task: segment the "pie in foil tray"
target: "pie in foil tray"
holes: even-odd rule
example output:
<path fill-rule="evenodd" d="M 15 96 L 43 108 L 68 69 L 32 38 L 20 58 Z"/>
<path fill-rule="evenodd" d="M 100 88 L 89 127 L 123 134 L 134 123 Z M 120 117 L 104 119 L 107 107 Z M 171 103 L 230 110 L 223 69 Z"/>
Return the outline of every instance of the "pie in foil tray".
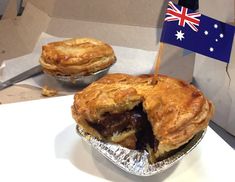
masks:
<path fill-rule="evenodd" d="M 197 146 L 204 136 L 206 132 L 206 130 L 201 131 L 196 134 L 189 142 L 181 147 L 177 151 L 166 158 L 157 162 L 153 164 L 150 164 L 148 158 L 148 152 L 144 150 L 144 151 L 133 150 L 123 147 L 120 145 L 99 140 L 88 133 L 85 132 L 82 128 L 77 125 L 76 129 L 78 133 L 84 141 L 91 145 L 92 147 L 109 160 L 114 164 L 120 168 L 128 173 L 139 176 L 150 176 L 158 173 L 167 169 L 175 164 L 193 150 Z"/>

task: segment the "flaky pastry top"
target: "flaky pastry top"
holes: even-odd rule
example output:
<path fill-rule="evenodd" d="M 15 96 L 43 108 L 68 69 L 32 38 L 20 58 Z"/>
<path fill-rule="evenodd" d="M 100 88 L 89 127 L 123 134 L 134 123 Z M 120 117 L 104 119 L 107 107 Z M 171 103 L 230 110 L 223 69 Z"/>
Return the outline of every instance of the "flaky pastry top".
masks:
<path fill-rule="evenodd" d="M 86 121 L 93 122 L 98 122 L 101 120 L 105 113 L 121 113 L 127 110 L 132 110 L 137 104 L 142 104 L 144 109 L 151 124 L 154 135 L 159 142 L 158 151 L 157 156 L 177 148 L 186 143 L 198 132 L 206 128 L 213 113 L 213 106 L 209 100 L 205 98 L 202 92 L 195 87 L 182 81 L 167 76 L 159 75 L 158 84 L 152 84 L 153 75 L 133 76 L 122 74 L 109 74 L 90 85 L 82 91 L 76 93 L 74 97 L 74 104 L 72 107 L 73 116 L 78 124 L 97 137 L 101 137 L 97 131 L 87 125 Z"/>
<path fill-rule="evenodd" d="M 113 64 L 116 60 L 112 47 L 105 43 L 101 41 L 95 39 L 89 38 L 78 38 L 76 39 L 71 39 L 63 41 L 49 43 L 43 46 L 41 55 L 40 62 L 45 72 L 54 75 L 88 75 L 90 74 L 108 67 Z"/>

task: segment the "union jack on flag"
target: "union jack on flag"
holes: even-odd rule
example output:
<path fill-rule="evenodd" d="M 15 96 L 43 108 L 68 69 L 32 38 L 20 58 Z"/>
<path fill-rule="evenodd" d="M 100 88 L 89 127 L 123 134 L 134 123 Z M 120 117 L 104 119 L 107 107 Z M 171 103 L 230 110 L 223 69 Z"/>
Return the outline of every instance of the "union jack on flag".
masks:
<path fill-rule="evenodd" d="M 167 22 L 174 21 L 178 21 L 178 25 L 181 26 L 185 27 L 185 23 L 186 24 L 192 28 L 192 30 L 196 31 L 197 33 L 198 29 L 196 26 L 199 26 L 200 21 L 199 17 L 202 15 L 200 13 L 196 12 L 189 13 L 188 10 L 188 8 L 182 7 L 177 8 L 171 1 L 168 4 L 168 9 L 167 7 L 165 21 L 169 21 Z"/>
<path fill-rule="evenodd" d="M 209 17 L 189 9 L 176 5 L 169 1 L 168 6 L 166 13 L 165 20 L 164 22 L 160 41 L 180 47 L 213 58 L 229 63 L 231 53 L 234 34 L 235 29 L 234 26 L 230 25 Z"/>

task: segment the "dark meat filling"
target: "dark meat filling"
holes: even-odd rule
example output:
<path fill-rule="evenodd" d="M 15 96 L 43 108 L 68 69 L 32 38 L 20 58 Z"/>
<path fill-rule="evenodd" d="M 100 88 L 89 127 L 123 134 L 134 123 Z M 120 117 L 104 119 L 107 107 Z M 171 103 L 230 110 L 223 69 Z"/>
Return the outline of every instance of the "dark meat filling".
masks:
<path fill-rule="evenodd" d="M 90 126 L 94 128 L 105 138 L 113 136 L 114 133 L 119 133 L 133 129 L 137 130 L 136 135 L 137 140 L 135 149 L 140 150 L 145 150 L 148 144 L 152 149 L 156 150 L 157 148 L 158 143 L 153 134 L 151 125 L 147 118 L 146 114 L 143 110 L 142 105 L 137 105 L 133 110 L 122 113 L 113 114 L 107 113 L 104 115 L 104 119 L 96 123 L 88 122 Z"/>

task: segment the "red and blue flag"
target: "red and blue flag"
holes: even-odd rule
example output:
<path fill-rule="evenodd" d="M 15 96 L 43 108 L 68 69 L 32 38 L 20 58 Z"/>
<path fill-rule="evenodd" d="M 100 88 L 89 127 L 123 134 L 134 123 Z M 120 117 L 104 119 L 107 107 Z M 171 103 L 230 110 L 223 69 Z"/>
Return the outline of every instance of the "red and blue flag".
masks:
<path fill-rule="evenodd" d="M 187 8 L 176 5 L 170 1 L 168 4 L 168 7 L 166 11 L 166 14 L 160 41 L 190 50 L 206 56 L 210 57 L 229 63 L 231 53 L 235 27 L 231 25 L 222 22 L 201 14 L 199 12 L 195 12 Z"/>

